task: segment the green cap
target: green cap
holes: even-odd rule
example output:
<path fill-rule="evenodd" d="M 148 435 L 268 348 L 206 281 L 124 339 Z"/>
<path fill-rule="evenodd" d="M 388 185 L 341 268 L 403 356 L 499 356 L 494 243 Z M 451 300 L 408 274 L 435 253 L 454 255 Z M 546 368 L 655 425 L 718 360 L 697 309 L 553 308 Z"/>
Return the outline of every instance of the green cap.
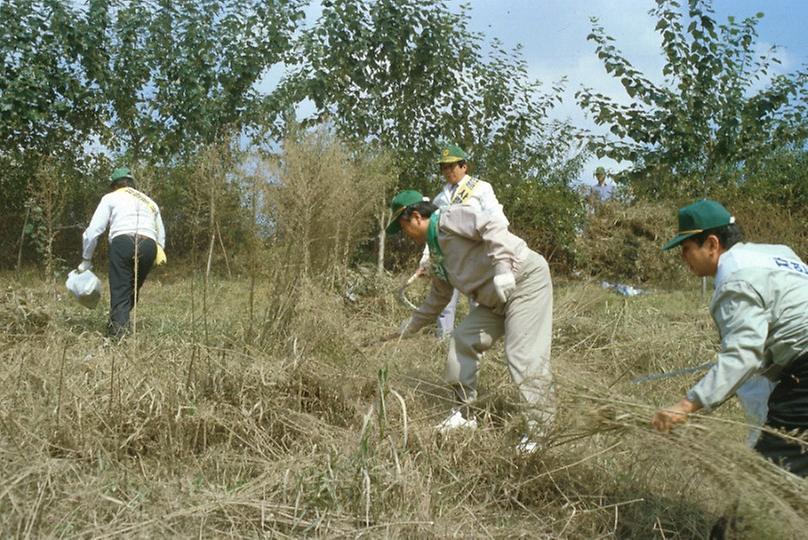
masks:
<path fill-rule="evenodd" d="M 128 167 L 121 167 L 113 170 L 110 179 L 110 183 L 113 183 L 119 180 L 126 178 L 133 180 L 133 177 Z"/>
<path fill-rule="evenodd" d="M 386 228 L 387 235 L 394 235 L 399 233 L 401 228 L 398 220 L 401 215 L 408 206 L 421 202 L 425 199 L 420 192 L 413 190 L 405 190 L 395 195 L 392 200 L 390 206 L 392 213 L 391 218 Z"/>
<path fill-rule="evenodd" d="M 687 239 L 704 231 L 728 225 L 735 222 L 735 218 L 719 203 L 713 200 L 703 199 L 678 210 L 678 234 L 664 245 L 662 249 L 667 250 L 674 248 Z"/>
<path fill-rule="evenodd" d="M 438 162 L 439 164 L 448 163 L 454 163 L 460 161 L 465 161 L 469 159 L 468 154 L 457 145 L 449 144 L 442 148 Z"/>
<path fill-rule="evenodd" d="M 606 173 L 605 168 L 602 166 L 600 166 L 596 168 L 594 174 L 595 177 L 602 175 L 604 175 L 605 177 Z"/>

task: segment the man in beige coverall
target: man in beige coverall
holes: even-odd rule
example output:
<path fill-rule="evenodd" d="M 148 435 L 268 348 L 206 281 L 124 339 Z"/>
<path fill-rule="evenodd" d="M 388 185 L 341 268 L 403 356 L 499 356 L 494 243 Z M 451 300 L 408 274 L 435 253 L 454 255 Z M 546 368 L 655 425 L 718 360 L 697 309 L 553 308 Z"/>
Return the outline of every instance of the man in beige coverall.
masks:
<path fill-rule="evenodd" d="M 401 335 L 405 337 L 432 323 L 451 298 L 455 287 L 478 304 L 457 328 L 451 338 L 446 370 L 446 380 L 453 386 L 461 406 L 437 427 L 442 430 L 476 427 L 476 421 L 468 409 L 477 396 L 478 363 L 484 353 L 501 337 L 505 337 L 505 353 L 510 373 L 528 407 L 529 431 L 517 448 L 530 453 L 538 447 L 529 437 L 547 432 L 555 415 L 555 399 L 550 362 L 550 349 L 552 333 L 552 283 L 547 263 L 543 257 L 529 249 L 524 241 L 508 231 L 507 222 L 501 212 L 487 212 L 469 205 L 455 205 L 442 209 L 424 200 L 419 192 L 410 190 L 397 194 L 391 202 L 392 218 L 387 228 L 388 235 L 402 232 L 417 243 L 428 243 L 436 271 L 427 297 L 401 330 Z"/>

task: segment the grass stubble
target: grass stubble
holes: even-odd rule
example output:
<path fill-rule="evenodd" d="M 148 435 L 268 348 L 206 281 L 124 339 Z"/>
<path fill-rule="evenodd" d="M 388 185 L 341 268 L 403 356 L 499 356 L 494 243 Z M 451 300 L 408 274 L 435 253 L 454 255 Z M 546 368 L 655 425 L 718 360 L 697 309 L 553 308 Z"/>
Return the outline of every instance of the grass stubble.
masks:
<path fill-rule="evenodd" d="M 508 377 L 501 345 L 488 353 L 481 367 L 478 431 L 443 435 L 433 429 L 451 407 L 450 391 L 440 382 L 447 345 L 427 333 L 406 341 L 375 344 L 374 338 L 395 328 L 407 314 L 394 300 L 398 279 L 383 275 L 350 301 L 307 280 L 278 292 L 248 279 L 209 279 L 207 287 L 207 342 L 202 342 L 187 280 L 175 280 L 157 273 L 143 288 L 136 336 L 116 344 L 102 337 L 106 305 L 88 312 L 57 289 L 30 278 L 4 278 L 0 323 L 0 518 L 4 537 L 357 537 L 704 538 L 715 519 L 728 512 L 739 516 L 733 534 L 738 538 L 798 538 L 805 529 L 806 483 L 763 461 L 745 446 L 744 417 L 734 400 L 667 436 L 649 428 L 652 411 L 679 398 L 697 375 L 637 385 L 630 383 L 638 375 L 699 364 L 714 355 L 718 341 L 699 291 L 658 291 L 625 299 L 589 283 L 563 282 L 556 286 L 553 361 L 560 404 L 559 417 L 545 449 L 526 457 L 513 449 L 523 428 L 517 395 Z M 279 303 L 288 306 L 285 325 L 272 324 Z M 253 291 L 255 304 L 256 322 L 249 314 L 248 297 Z M 417 298 L 426 286 L 420 282 L 410 294 Z"/>

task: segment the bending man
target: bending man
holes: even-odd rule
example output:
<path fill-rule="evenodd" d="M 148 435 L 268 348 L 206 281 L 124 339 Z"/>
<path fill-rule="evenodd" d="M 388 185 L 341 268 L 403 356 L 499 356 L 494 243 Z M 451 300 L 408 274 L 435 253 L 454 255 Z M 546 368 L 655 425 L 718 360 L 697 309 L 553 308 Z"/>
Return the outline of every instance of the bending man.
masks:
<path fill-rule="evenodd" d="M 91 260 L 101 234 L 109 227 L 109 258 L 110 317 L 107 335 L 120 338 L 128 332 L 130 312 L 136 303 L 138 294 L 159 254 L 164 261 L 165 232 L 159 209 L 152 199 L 134 188 L 134 180 L 128 167 L 114 169 L 110 179 L 110 192 L 102 198 L 83 236 L 83 259 L 78 268 L 79 273 L 92 268 Z M 158 259 L 157 264 L 164 262 Z"/>
<path fill-rule="evenodd" d="M 715 290 L 710 303 L 710 311 L 721 336 L 721 348 L 716 365 L 677 403 L 655 413 L 651 423 L 657 429 L 666 433 L 676 424 L 686 422 L 688 414 L 703 409 L 712 410 L 739 390 L 746 381 L 758 373 L 777 383 L 769 397 L 765 427 L 777 429 L 808 430 L 808 275 L 808 267 L 788 246 L 745 243 L 733 216 L 719 203 L 709 200 L 701 200 L 679 210 L 679 234 L 663 247 L 665 251 L 681 244 L 681 256 L 696 276 L 714 276 Z M 766 431 L 754 446 L 758 452 L 799 476 L 808 477 L 808 454 L 802 452 L 800 444 Z"/>
<path fill-rule="evenodd" d="M 501 215 L 507 225 L 507 220 L 504 215 L 502 206 L 497 199 L 492 186 L 486 182 L 468 175 L 468 154 L 458 146 L 450 144 L 442 148 L 438 162 L 441 173 L 446 181 L 441 190 L 434 198 L 432 202 L 440 209 L 456 204 L 465 204 L 470 205 L 484 212 L 493 212 Z M 437 321 L 437 337 L 448 337 L 454 329 L 455 317 L 460 292 L 455 288 L 452 298 L 439 315 Z M 417 274 L 422 275 L 426 274 L 430 266 L 430 252 L 428 244 L 424 249 Z"/>
<path fill-rule="evenodd" d="M 508 231 L 507 222 L 501 213 L 484 212 L 470 205 L 452 205 L 443 209 L 422 200 L 422 195 L 415 191 L 404 191 L 394 197 L 391 204 L 392 218 L 387 228 L 388 235 L 401 231 L 412 240 L 429 245 L 435 271 L 429 294 L 401 331 L 402 336 L 411 335 L 432 322 L 450 300 L 456 287 L 477 304 L 452 334 L 446 368 L 446 380 L 453 386 L 460 406 L 438 427 L 442 430 L 477 426 L 469 406 L 477 397 L 478 363 L 482 356 L 500 337 L 504 336 L 506 357 L 511 376 L 528 406 L 528 431 L 538 435 L 547 431 L 555 415 L 555 399 L 550 362 L 550 350 L 552 334 L 552 283 L 547 263 L 543 257 L 529 249 L 524 241 Z M 519 446 L 520 450 L 532 451 L 537 447 L 527 433 Z"/>

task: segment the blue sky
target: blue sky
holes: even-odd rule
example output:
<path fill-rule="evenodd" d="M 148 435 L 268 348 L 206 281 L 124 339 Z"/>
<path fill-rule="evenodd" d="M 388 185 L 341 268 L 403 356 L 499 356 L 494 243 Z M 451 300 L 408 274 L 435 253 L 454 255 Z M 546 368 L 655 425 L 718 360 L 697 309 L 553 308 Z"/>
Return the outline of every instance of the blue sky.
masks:
<path fill-rule="evenodd" d="M 520 43 L 532 77 L 548 85 L 564 76 L 568 78 L 567 91 L 563 104 L 555 110 L 554 116 L 570 119 L 577 126 L 596 128 L 576 105 L 573 95 L 583 84 L 617 99 L 625 99 L 625 93 L 617 81 L 608 75 L 594 53 L 594 44 L 585 40 L 591 29 L 590 17 L 597 17 L 608 34 L 615 38 L 615 44 L 634 65 L 655 82 L 661 82 L 664 62 L 660 50 L 660 37 L 654 30 L 657 21 L 648 13 L 657 3 L 653 0 L 474 0 L 467 2 L 452 0 L 447 5 L 455 7 L 464 2 L 470 5 L 469 22 L 470 30 L 483 33 L 489 40 L 496 37 L 510 49 Z M 766 14 L 758 26 L 758 43 L 761 53 L 776 45 L 779 49 L 776 55 L 783 63 L 775 68 L 776 73 L 790 72 L 808 65 L 808 41 L 806 29 L 808 18 L 808 0 L 713 0 L 714 19 L 721 23 L 726 22 L 728 16 L 733 15 L 739 20 L 759 12 Z M 586 164 L 581 180 L 590 181 L 596 166 L 603 165 L 614 171 L 622 167 L 613 161 L 593 158 Z M 686 6 L 688 0 L 680 0 Z"/>

